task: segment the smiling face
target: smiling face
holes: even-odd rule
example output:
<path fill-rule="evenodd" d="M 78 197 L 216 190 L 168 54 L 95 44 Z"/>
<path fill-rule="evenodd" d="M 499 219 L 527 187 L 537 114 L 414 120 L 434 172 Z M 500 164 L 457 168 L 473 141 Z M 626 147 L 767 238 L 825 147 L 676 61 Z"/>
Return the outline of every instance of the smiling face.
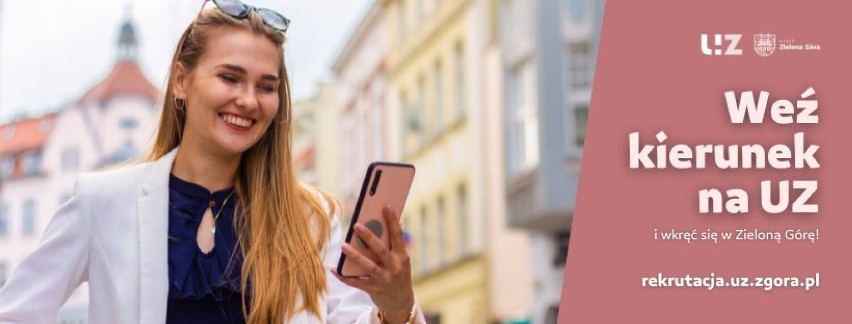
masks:
<path fill-rule="evenodd" d="M 241 154 L 253 146 L 266 132 L 278 112 L 280 103 L 278 90 L 281 81 L 279 75 L 282 50 L 266 37 L 246 30 L 220 28 L 209 33 L 204 52 L 199 58 L 195 67 L 189 71 L 179 62 L 175 68 L 174 93 L 176 97 L 185 101 L 186 121 L 181 141 L 182 148 L 192 147 L 216 155 L 231 156 Z"/>

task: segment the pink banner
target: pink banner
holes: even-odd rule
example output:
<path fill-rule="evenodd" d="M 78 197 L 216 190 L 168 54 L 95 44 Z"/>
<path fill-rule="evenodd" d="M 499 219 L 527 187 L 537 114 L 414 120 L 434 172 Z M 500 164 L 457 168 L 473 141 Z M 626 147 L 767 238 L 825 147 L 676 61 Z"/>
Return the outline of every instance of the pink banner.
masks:
<path fill-rule="evenodd" d="M 834 1 L 670 1 L 606 1 L 606 6 L 575 213 L 558 322 L 562 323 L 852 323 L 848 292 L 852 285 L 852 261 L 848 258 L 852 240 L 852 215 L 848 212 L 851 157 L 848 141 L 852 136 L 850 101 L 852 66 L 852 24 L 847 3 Z"/>

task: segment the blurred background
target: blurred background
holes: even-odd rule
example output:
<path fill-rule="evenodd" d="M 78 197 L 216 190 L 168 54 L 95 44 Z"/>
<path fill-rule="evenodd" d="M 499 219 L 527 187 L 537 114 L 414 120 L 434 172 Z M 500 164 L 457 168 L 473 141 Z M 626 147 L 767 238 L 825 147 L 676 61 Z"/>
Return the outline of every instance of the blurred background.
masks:
<path fill-rule="evenodd" d="M 417 299 L 431 323 L 556 323 L 600 32 L 604 0 L 432 0 L 256 1 L 248 4 L 277 11 L 292 19 L 285 50 L 294 101 L 294 163 L 301 179 L 336 195 L 344 207 L 344 222 L 348 224 L 368 163 L 377 160 L 402 161 L 416 165 L 417 175 L 402 216 L 410 255 Z M 182 31 L 197 14 L 203 0 L 52 0 L 34 1 L 0 0 L 0 286 L 37 243 L 55 210 L 72 195 L 75 176 L 146 154 L 160 113 L 160 100 L 170 60 Z M 57 316 L 57 323 L 88 323 L 86 285 L 74 293 Z"/>

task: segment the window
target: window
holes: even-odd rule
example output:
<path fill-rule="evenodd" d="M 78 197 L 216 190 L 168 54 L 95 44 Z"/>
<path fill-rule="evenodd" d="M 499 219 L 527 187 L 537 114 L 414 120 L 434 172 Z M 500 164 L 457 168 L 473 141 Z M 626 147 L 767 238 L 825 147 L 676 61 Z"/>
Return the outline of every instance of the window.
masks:
<path fill-rule="evenodd" d="M 454 87 L 456 118 L 461 119 L 464 115 L 465 107 L 464 103 L 465 89 L 464 76 L 465 78 L 464 67 L 465 63 L 464 61 L 462 43 L 460 42 L 456 44 L 454 51 Z"/>
<path fill-rule="evenodd" d="M 426 323 L 435 324 L 441 324 L 441 315 L 440 313 L 428 312 L 424 311 L 424 318 L 426 319 Z"/>
<path fill-rule="evenodd" d="M 584 147 L 584 142 L 588 118 L 589 110 L 589 104 L 580 104 L 573 107 L 574 119 L 574 136 L 575 144 L 579 147 Z"/>
<path fill-rule="evenodd" d="M 68 148 L 62 152 L 61 158 L 62 170 L 65 171 L 74 171 L 78 170 L 79 166 L 79 152 L 77 148 Z"/>
<path fill-rule="evenodd" d="M 589 42 L 568 43 L 567 50 L 568 74 L 570 77 L 571 83 L 571 88 L 576 89 L 584 89 L 590 87 L 592 83 L 593 76 L 591 50 L 591 46 Z"/>
<path fill-rule="evenodd" d="M 8 207 L 6 204 L 2 204 L 1 206 L 0 204 L 0 238 L 8 236 L 9 232 L 9 212 Z"/>
<path fill-rule="evenodd" d="M 589 105 L 588 94 L 593 83 L 593 63 L 592 46 L 589 41 L 582 41 L 565 44 L 565 77 L 564 90 L 566 94 L 565 117 L 566 121 L 565 125 L 570 125 L 574 127 L 566 127 L 566 152 L 570 152 L 575 151 L 575 147 L 580 148 L 584 147 L 585 135 L 589 110 Z"/>
<path fill-rule="evenodd" d="M 462 183 L 457 190 L 457 214 L 458 228 L 457 232 L 458 238 L 457 238 L 459 254 L 463 256 L 466 255 L 468 251 L 467 240 L 469 226 L 467 216 L 467 194 L 465 186 Z"/>
<path fill-rule="evenodd" d="M 527 59 L 513 69 L 509 78 L 509 97 L 508 110 L 509 161 L 508 170 L 510 175 L 516 175 L 524 171 L 537 167 L 539 160 L 539 141 L 538 110 L 536 96 L 536 84 L 533 61 Z"/>
<path fill-rule="evenodd" d="M 402 109 L 402 114 L 403 131 L 401 144 L 402 144 L 401 150 L 404 157 L 414 151 L 423 127 L 421 119 L 420 112 L 416 104 L 411 104 L 405 92 L 400 92 L 400 102 Z"/>
<path fill-rule="evenodd" d="M 402 217 L 403 225 L 403 235 L 405 246 L 407 251 L 410 251 L 409 247 L 411 243 L 411 228 L 412 216 L 408 214 L 404 214 Z"/>
<path fill-rule="evenodd" d="M 382 139 L 386 136 L 385 131 L 384 115 L 385 117 L 383 97 L 381 93 L 376 93 L 373 100 L 374 110 L 372 114 L 374 127 L 373 128 L 373 142 L 372 146 L 374 151 L 371 159 L 376 160 L 382 159 L 384 156 Z"/>
<path fill-rule="evenodd" d="M 0 158 L 0 175 L 3 179 L 11 177 L 13 173 L 14 165 L 14 156 L 7 155 Z"/>
<path fill-rule="evenodd" d="M 5 140 L 9 140 L 15 135 L 15 131 L 16 129 L 15 125 L 8 125 L 3 128 L 3 136 Z"/>
<path fill-rule="evenodd" d="M 417 23 L 421 22 L 425 14 L 425 0 L 414 0 L 415 2 L 415 23 Z"/>
<path fill-rule="evenodd" d="M 120 120 L 119 124 L 120 128 L 127 130 L 133 130 L 137 128 L 138 126 L 138 122 L 136 119 L 129 117 L 125 117 Z"/>
<path fill-rule="evenodd" d="M 341 126 L 341 155 L 342 161 L 354 161 L 353 147 L 355 146 L 353 142 L 355 137 L 352 124 L 351 123 L 351 118 L 345 118 Z M 349 174 L 352 179 L 350 181 L 357 181 L 356 176 L 351 176 L 359 174 L 355 169 L 355 163 L 341 163 L 343 174 Z M 347 115 L 351 114 L 353 110 L 349 109 Z"/>
<path fill-rule="evenodd" d="M 434 85 L 435 97 L 434 95 L 435 105 L 434 122 L 436 134 L 440 134 L 442 130 L 443 126 L 443 109 L 444 111 L 443 102 L 444 98 L 443 93 L 443 83 L 442 68 L 440 60 L 435 62 L 434 71 Z"/>
<path fill-rule="evenodd" d="M 567 259 L 567 255 L 569 247 L 570 237 L 570 231 L 565 232 L 560 232 L 555 235 L 554 240 L 555 249 L 553 259 L 553 266 L 565 266 Z"/>
<path fill-rule="evenodd" d="M 36 221 L 35 209 L 36 207 L 34 201 L 30 199 L 24 202 L 23 207 L 23 215 L 22 224 L 23 228 L 22 230 L 24 235 L 30 235 L 35 233 Z"/>
<path fill-rule="evenodd" d="M 39 172 L 42 158 L 41 150 L 37 150 L 29 153 L 25 154 L 24 169 L 24 174 L 29 175 L 36 174 Z"/>
<path fill-rule="evenodd" d="M 439 0 L 429 0 L 427 3 L 427 7 L 426 9 L 427 13 L 431 13 L 435 11 L 439 6 Z"/>
<path fill-rule="evenodd" d="M 587 10 L 586 7 L 587 7 L 586 0 L 570 0 L 568 8 L 570 12 L 571 18 L 576 22 L 580 22 L 585 18 Z"/>
<path fill-rule="evenodd" d="M 418 243 L 418 248 L 420 251 L 420 267 L 422 272 L 426 272 L 428 269 L 428 249 L 429 245 L 428 234 L 428 226 L 429 228 L 428 220 L 427 209 L 425 206 L 420 209 L 420 239 Z"/>
<path fill-rule="evenodd" d="M 548 308 L 548 309 L 545 316 L 545 324 L 557 324 L 558 317 L 559 307 L 558 305 L 553 305 Z"/>
<path fill-rule="evenodd" d="M 399 42 L 402 43 L 406 35 L 406 22 L 405 1 L 403 0 L 398 2 L 397 9 L 398 31 L 399 38 Z"/>
<path fill-rule="evenodd" d="M 424 120 L 423 116 L 425 108 L 425 101 L 426 93 L 425 78 L 422 74 L 418 79 L 417 92 L 417 105 L 416 109 L 418 117 L 418 120 L 422 121 Z M 424 125 L 428 127 L 432 127 L 435 125 Z"/>
<path fill-rule="evenodd" d="M 416 130 L 416 126 L 412 124 L 411 116 L 410 116 L 408 100 L 406 92 L 400 92 L 399 97 L 399 103 L 403 110 L 402 114 L 403 118 L 402 125 L 403 133 L 403 137 L 412 131 Z"/>
<path fill-rule="evenodd" d="M 356 156 L 354 161 L 356 165 L 365 165 L 369 164 L 366 150 L 367 150 L 367 127 L 356 127 L 356 134 L 357 138 L 356 143 Z M 365 109 L 361 109 L 361 105 L 357 105 L 358 109 L 353 113 L 357 115 L 358 124 L 363 126 L 369 125 L 367 118 L 367 112 Z"/>
<path fill-rule="evenodd" d="M 438 258 L 437 257 L 439 266 L 443 266 L 445 264 L 446 242 L 446 238 L 445 231 L 446 233 L 445 216 L 445 202 L 443 197 L 439 197 L 437 204 L 437 222 Z"/>

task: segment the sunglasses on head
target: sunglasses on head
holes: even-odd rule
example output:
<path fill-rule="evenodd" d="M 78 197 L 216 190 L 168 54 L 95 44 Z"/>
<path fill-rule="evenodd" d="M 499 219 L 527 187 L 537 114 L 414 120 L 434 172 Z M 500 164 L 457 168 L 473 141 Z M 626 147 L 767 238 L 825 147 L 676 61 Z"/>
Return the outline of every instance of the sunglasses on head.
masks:
<path fill-rule="evenodd" d="M 270 27 L 283 33 L 287 32 L 290 22 L 290 20 L 281 14 L 269 9 L 263 8 L 258 8 L 244 3 L 238 0 L 212 0 L 219 10 L 228 15 L 235 18 L 246 18 L 253 11 L 257 12 L 265 24 Z M 206 0 L 202 5 L 202 10 L 206 2 L 210 0 Z"/>

